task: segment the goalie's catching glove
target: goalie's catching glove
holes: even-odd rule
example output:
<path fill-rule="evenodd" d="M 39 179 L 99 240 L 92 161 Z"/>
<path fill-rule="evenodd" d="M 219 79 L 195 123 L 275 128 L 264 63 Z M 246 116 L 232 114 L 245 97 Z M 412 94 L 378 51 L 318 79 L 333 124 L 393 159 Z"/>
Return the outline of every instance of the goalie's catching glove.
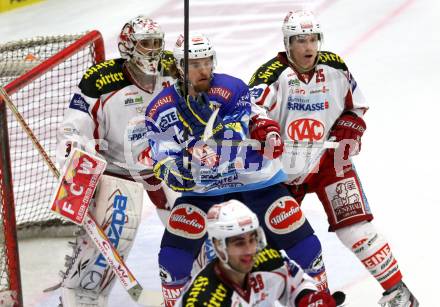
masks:
<path fill-rule="evenodd" d="M 283 152 L 284 147 L 284 143 L 281 137 L 280 132 L 280 127 L 278 123 L 271 119 L 258 117 L 256 116 L 252 118 L 250 129 L 250 134 L 251 138 L 260 141 L 262 144 L 262 148 L 260 151 L 261 154 L 270 159 L 275 159 L 279 157 Z"/>
<path fill-rule="evenodd" d="M 156 177 L 162 180 L 173 190 L 179 192 L 190 191 L 194 189 L 195 183 L 190 169 L 184 167 L 182 158 L 173 159 L 169 157 L 160 161 L 154 166 L 153 171 Z"/>
<path fill-rule="evenodd" d="M 342 114 L 333 126 L 330 132 L 330 138 L 334 138 L 338 142 L 345 140 L 352 140 L 352 142 L 345 144 L 344 153 L 344 159 L 348 159 L 348 157 L 356 155 L 360 152 L 361 148 L 361 138 L 366 129 L 366 125 L 363 119 L 350 111 Z"/>
<path fill-rule="evenodd" d="M 197 96 L 197 101 L 192 96 L 188 95 L 185 100 L 185 98 L 181 96 L 177 105 L 178 117 L 185 127 L 185 128 L 189 130 L 190 134 L 198 139 L 203 135 L 205 129 L 209 119 L 214 111 L 210 107 L 209 97 L 206 93 L 202 93 Z M 219 118 L 216 118 L 213 127 L 213 134 L 217 133 L 219 129 L 223 127 Z"/>

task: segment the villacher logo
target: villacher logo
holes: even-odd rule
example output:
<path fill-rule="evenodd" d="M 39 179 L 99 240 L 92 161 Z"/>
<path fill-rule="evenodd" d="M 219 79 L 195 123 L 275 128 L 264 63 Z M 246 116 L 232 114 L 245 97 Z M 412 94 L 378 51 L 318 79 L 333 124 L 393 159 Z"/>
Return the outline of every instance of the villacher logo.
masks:
<path fill-rule="evenodd" d="M 203 237 L 206 231 L 206 214 L 200 209 L 194 206 L 187 204 L 179 205 L 173 209 L 169 218 L 167 226 L 167 230 L 176 235 L 181 236 L 192 239 L 198 239 Z"/>
<path fill-rule="evenodd" d="M 304 224 L 305 218 L 297 202 L 291 197 L 285 196 L 278 200 L 270 206 L 266 212 L 265 217 L 265 222 L 269 229 L 273 232 L 279 234 L 285 234 L 293 231 L 297 229 Z"/>

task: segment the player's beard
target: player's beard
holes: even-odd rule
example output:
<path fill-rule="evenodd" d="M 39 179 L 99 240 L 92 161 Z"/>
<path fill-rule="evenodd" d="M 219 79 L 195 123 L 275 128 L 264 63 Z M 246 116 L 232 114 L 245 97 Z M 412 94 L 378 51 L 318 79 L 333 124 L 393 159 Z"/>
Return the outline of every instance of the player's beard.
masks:
<path fill-rule="evenodd" d="M 204 92 L 208 92 L 209 88 L 210 90 L 210 85 L 212 77 L 210 77 L 206 80 L 201 81 L 194 85 L 193 86 L 194 90 L 198 93 Z"/>

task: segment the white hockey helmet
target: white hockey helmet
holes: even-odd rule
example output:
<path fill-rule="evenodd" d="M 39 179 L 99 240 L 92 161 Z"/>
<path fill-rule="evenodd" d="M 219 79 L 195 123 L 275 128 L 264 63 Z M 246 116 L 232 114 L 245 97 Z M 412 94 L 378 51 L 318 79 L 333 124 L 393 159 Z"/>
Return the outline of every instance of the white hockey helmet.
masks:
<path fill-rule="evenodd" d="M 139 15 L 125 24 L 122 29 L 119 37 L 118 46 L 122 59 L 123 58 L 131 61 L 146 74 L 153 75 L 157 73 L 158 66 L 164 47 L 164 33 L 158 23 L 143 15 Z M 150 41 L 146 46 L 142 43 L 146 41 Z"/>
<path fill-rule="evenodd" d="M 188 41 L 188 59 L 194 59 L 212 57 L 213 61 L 213 71 L 216 65 L 216 53 L 212 44 L 209 38 L 205 34 L 199 33 L 190 33 Z M 179 70 L 183 75 L 184 46 L 184 37 L 181 33 L 177 39 L 174 47 L 173 54 L 176 61 L 176 65 Z"/>
<path fill-rule="evenodd" d="M 228 258 L 226 250 L 226 239 L 232 237 L 246 233 L 256 231 L 258 243 L 257 250 L 262 250 L 266 245 L 266 238 L 263 230 L 259 225 L 258 217 L 244 204 L 237 200 L 231 200 L 220 204 L 213 205 L 209 210 L 207 216 L 207 229 L 208 235 L 211 240 L 215 239 L 220 242 L 219 248 L 223 255 L 218 253 L 217 249 L 214 249 L 219 259 L 226 263 L 228 262 Z"/>
<path fill-rule="evenodd" d="M 284 40 L 285 49 L 288 54 L 290 53 L 290 37 L 297 35 L 318 34 L 319 38 L 322 44 L 323 38 L 323 33 L 320 24 L 315 17 L 314 13 L 312 11 L 303 9 L 297 9 L 299 10 L 290 11 L 286 16 L 283 23 L 282 29 Z"/>

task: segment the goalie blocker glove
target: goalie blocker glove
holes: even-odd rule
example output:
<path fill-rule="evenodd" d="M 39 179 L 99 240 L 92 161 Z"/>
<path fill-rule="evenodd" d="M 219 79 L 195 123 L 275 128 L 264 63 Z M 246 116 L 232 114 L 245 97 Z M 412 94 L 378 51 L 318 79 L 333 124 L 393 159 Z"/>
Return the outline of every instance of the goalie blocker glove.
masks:
<path fill-rule="evenodd" d="M 361 138 L 366 129 L 366 125 L 363 119 L 352 112 L 344 112 L 339 118 L 333 126 L 330 132 L 329 138 L 334 138 L 336 142 L 340 142 L 344 140 L 354 140 L 355 144 L 346 143 L 344 151 L 344 159 L 348 159 L 348 157 L 356 155 L 360 152 L 361 148 Z"/>
<path fill-rule="evenodd" d="M 280 128 L 279 124 L 275 121 L 268 118 L 264 118 L 255 116 L 252 119 L 250 126 L 250 134 L 251 138 L 260 141 L 264 145 L 260 151 L 261 154 L 270 159 L 275 159 L 279 157 L 283 153 L 284 147 L 284 143 L 281 137 L 280 132 Z"/>
<path fill-rule="evenodd" d="M 192 176 L 191 170 L 183 166 L 183 162 L 182 158 L 175 159 L 168 157 L 158 162 L 155 166 L 153 170 L 156 177 L 162 180 L 173 190 L 179 192 L 190 191 L 194 189 L 195 183 Z"/>
<path fill-rule="evenodd" d="M 205 129 L 210 117 L 213 113 L 213 111 L 210 107 L 210 101 L 208 96 L 205 92 L 198 95 L 196 101 L 192 96 L 188 95 L 185 100 L 185 98 L 181 96 L 177 105 L 178 116 L 185 128 L 189 130 L 190 134 L 198 139 L 203 135 Z M 223 126 L 219 118 L 216 118 L 213 127 L 213 133 L 214 135 L 222 130 Z"/>

